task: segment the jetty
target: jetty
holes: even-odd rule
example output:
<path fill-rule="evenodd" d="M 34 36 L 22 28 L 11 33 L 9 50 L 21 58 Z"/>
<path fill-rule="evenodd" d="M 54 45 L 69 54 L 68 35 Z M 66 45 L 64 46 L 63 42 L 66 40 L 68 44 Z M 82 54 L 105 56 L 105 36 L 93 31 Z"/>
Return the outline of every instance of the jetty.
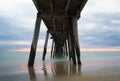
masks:
<path fill-rule="evenodd" d="M 58 56 L 58 57 L 63 55 L 68 56 L 70 61 L 72 60 L 73 62 L 73 64 L 77 64 L 79 65 L 81 64 L 80 55 L 80 51 L 78 31 L 77 21 L 79 20 L 81 16 L 81 12 L 85 5 L 87 1 L 88 0 L 33 0 L 33 2 L 38 12 L 37 11 L 36 21 L 35 25 L 33 38 L 31 46 L 30 54 L 28 62 L 28 66 L 33 66 L 34 64 L 35 57 L 36 53 L 37 44 L 40 31 L 41 20 L 43 20 L 43 21 L 47 28 L 45 42 L 44 47 L 42 60 L 45 60 L 45 58 L 47 50 L 48 41 L 49 37 L 52 39 L 51 50 L 51 58 L 54 58 Z"/>

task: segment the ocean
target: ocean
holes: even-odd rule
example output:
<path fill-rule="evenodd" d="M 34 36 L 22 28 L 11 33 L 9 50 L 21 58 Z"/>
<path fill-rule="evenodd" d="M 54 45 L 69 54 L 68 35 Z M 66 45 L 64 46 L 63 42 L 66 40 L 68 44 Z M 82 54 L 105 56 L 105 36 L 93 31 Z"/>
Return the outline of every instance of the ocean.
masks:
<path fill-rule="evenodd" d="M 81 57 L 82 65 L 80 66 L 76 66 L 69 62 L 68 58 L 64 59 L 50 59 L 50 53 L 47 53 L 46 56 L 46 60 L 44 61 L 40 60 L 42 59 L 42 52 L 37 52 L 35 60 L 35 64 L 33 68 L 28 68 L 27 65 L 29 56 L 29 52 L 0 52 L 0 81 L 56 81 L 56 79 L 59 80 L 57 79 L 61 80 L 60 76 L 61 77 L 63 77 L 69 80 L 69 79 L 72 75 L 73 79 L 75 77 L 80 78 L 78 77 L 92 76 L 90 77 L 99 76 L 103 77 L 106 76 L 120 76 L 120 52 L 81 52 Z M 119 79 L 120 81 L 120 78 L 116 79 L 118 80 Z M 89 80 L 85 80 L 83 81 L 87 81 Z M 63 81 L 65 80 L 63 79 L 62 79 Z M 115 81 L 114 78 L 113 81 Z M 108 80 L 107 78 L 106 80 Z M 70 81 L 72 81 L 71 79 Z"/>

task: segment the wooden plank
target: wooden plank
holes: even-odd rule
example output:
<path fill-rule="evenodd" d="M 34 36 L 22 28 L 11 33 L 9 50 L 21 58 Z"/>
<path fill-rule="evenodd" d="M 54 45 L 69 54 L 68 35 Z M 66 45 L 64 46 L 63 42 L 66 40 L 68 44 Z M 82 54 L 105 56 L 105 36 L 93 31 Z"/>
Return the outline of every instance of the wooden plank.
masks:
<path fill-rule="evenodd" d="M 36 49 L 38 40 L 40 27 L 41 21 L 41 17 L 39 13 L 37 13 L 37 15 L 35 27 L 33 39 L 30 52 L 29 61 L 28 62 L 28 66 L 33 66 L 36 53 Z"/>

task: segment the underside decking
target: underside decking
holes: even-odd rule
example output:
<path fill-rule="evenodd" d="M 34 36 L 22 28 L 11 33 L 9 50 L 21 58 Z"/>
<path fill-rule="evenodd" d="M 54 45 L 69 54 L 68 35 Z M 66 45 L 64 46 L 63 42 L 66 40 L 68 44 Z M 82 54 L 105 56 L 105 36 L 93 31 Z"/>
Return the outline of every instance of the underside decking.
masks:
<path fill-rule="evenodd" d="M 61 30 L 67 28 L 69 26 L 67 20 L 68 17 L 76 17 L 78 19 L 80 16 L 80 14 L 83 8 L 87 1 L 88 0 L 33 0 L 34 3 L 39 13 L 40 13 L 43 20 L 45 24 L 48 29 L 52 30 L 56 29 L 57 30 Z"/>

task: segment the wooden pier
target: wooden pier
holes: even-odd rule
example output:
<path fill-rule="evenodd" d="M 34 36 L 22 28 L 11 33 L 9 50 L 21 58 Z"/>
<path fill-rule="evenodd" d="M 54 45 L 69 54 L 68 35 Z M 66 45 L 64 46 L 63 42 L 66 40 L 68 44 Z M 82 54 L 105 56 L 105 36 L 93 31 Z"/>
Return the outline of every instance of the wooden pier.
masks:
<path fill-rule="evenodd" d="M 72 60 L 74 64 L 81 64 L 80 55 L 80 50 L 78 34 L 78 30 L 77 21 L 80 17 L 80 14 L 85 5 L 87 1 L 88 0 L 33 0 L 34 3 L 36 7 L 38 12 L 37 13 L 35 28 L 34 33 L 33 39 L 31 47 L 29 59 L 28 64 L 28 66 L 33 66 L 34 64 L 38 39 L 40 29 L 41 19 L 44 22 L 48 30 L 46 32 L 46 37 L 44 47 L 43 55 L 42 60 L 45 60 L 46 53 L 47 49 L 47 45 L 49 36 L 50 33 L 52 39 L 51 54 L 51 58 L 56 58 L 54 57 L 58 54 L 63 54 L 67 56 L 69 56 L 69 60 Z"/>

